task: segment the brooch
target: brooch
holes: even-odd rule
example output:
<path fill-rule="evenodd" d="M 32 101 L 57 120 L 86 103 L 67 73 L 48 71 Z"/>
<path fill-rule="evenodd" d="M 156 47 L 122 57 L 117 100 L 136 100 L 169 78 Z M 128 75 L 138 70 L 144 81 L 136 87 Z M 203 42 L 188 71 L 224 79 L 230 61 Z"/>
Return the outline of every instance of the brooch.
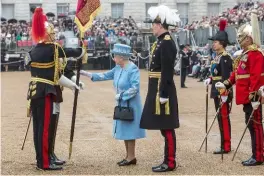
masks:
<path fill-rule="evenodd" d="M 216 68 L 215 67 L 214 72 L 217 76 L 217 74 L 218 72 Z"/>
<path fill-rule="evenodd" d="M 248 58 L 248 55 L 246 54 L 241 57 L 241 61 L 247 62 Z"/>
<path fill-rule="evenodd" d="M 242 69 L 244 70 L 246 67 L 245 63 L 242 63 L 241 66 Z"/>

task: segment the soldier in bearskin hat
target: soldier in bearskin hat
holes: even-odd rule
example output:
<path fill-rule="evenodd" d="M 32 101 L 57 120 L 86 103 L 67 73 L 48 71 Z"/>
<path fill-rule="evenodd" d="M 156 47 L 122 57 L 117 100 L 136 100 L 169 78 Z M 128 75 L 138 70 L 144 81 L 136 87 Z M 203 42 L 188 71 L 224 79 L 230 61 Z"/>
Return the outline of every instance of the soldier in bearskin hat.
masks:
<path fill-rule="evenodd" d="M 177 52 L 175 43 L 169 33 L 168 30 L 169 25 L 176 25 L 180 20 L 176 12 L 163 5 L 156 7 L 151 7 L 148 11 L 149 16 L 150 14 L 151 20 L 146 22 L 152 23 L 153 34 L 157 37 L 157 41 L 153 45 L 151 51 L 150 63 L 149 78 L 148 91 L 141 119 L 140 127 L 144 129 L 156 130 L 160 130 L 165 141 L 164 162 L 158 166 L 152 168 L 152 172 L 165 172 L 174 170 L 176 166 L 175 155 L 176 157 L 176 137 L 174 129 L 179 127 L 178 108 L 178 104 L 176 90 L 173 78 L 174 74 L 174 64 Z"/>

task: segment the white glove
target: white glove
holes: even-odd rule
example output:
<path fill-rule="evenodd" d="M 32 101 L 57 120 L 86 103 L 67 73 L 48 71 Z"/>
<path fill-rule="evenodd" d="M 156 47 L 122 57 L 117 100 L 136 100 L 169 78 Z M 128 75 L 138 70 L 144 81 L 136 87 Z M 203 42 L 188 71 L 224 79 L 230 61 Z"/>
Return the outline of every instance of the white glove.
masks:
<path fill-rule="evenodd" d="M 226 87 L 223 83 L 219 82 L 218 81 L 215 85 L 216 88 L 225 89 L 226 89 Z"/>
<path fill-rule="evenodd" d="M 251 104 L 254 110 L 255 110 L 259 107 L 260 103 L 259 101 L 255 102 L 251 102 Z"/>
<path fill-rule="evenodd" d="M 162 104 L 166 104 L 164 103 L 168 102 L 169 99 L 167 98 L 160 98 L 160 103 Z"/>
<path fill-rule="evenodd" d="M 221 99 L 224 104 L 227 100 L 228 96 L 221 96 Z"/>
<path fill-rule="evenodd" d="M 79 90 L 80 89 L 79 86 L 78 86 L 72 81 L 63 75 L 62 75 L 59 80 L 58 82 L 59 84 L 60 85 L 64 87 L 70 88 L 72 90 L 78 89 Z"/>
<path fill-rule="evenodd" d="M 264 86 L 261 86 L 258 91 L 261 96 L 264 97 Z"/>
<path fill-rule="evenodd" d="M 116 94 L 115 96 L 115 100 L 117 100 L 118 101 L 120 97 L 120 94 Z"/>
<path fill-rule="evenodd" d="M 92 78 L 92 73 L 84 71 L 85 70 L 80 70 L 80 74 L 84 76 L 86 76 L 90 78 Z"/>
<path fill-rule="evenodd" d="M 79 81 L 79 85 L 82 90 L 84 89 L 85 85 L 83 82 Z M 71 77 L 71 81 L 73 81 L 76 85 L 76 79 L 77 79 L 75 75 Z"/>
<path fill-rule="evenodd" d="M 207 86 L 211 83 L 211 78 L 209 78 L 204 81 L 204 85 Z"/>

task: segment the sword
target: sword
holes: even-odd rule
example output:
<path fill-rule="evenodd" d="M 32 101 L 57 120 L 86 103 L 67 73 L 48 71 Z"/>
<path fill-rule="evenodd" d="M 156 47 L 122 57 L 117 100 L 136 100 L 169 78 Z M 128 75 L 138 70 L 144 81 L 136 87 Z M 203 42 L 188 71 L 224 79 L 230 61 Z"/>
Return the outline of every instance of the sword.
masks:
<path fill-rule="evenodd" d="M 205 130 L 207 134 L 208 128 L 208 84 L 206 87 L 206 117 Z M 207 139 L 206 137 L 205 146 L 205 151 L 207 154 Z"/>
<path fill-rule="evenodd" d="M 219 113 L 221 108 L 222 108 L 223 103 L 222 102 L 218 109 L 215 115 L 213 122 L 212 122 L 208 131 L 206 134 L 202 143 L 199 150 L 198 151 L 200 152 L 203 145 L 207 139 L 208 136 L 210 132 L 217 117 Z"/>
<path fill-rule="evenodd" d="M 253 110 L 250 116 L 245 128 L 240 140 L 235 152 L 233 156 L 232 161 L 233 161 L 239 148 L 242 141 L 246 132 L 247 128 L 249 124 L 249 123 L 253 117 L 254 112 L 258 109 L 257 107 L 257 109 L 253 109 Z"/>
<path fill-rule="evenodd" d="M 24 148 L 25 143 L 27 136 L 30 124 L 31 124 L 32 115 L 30 115 L 29 123 L 28 124 L 26 133 L 24 139 L 21 150 L 25 149 Z"/>

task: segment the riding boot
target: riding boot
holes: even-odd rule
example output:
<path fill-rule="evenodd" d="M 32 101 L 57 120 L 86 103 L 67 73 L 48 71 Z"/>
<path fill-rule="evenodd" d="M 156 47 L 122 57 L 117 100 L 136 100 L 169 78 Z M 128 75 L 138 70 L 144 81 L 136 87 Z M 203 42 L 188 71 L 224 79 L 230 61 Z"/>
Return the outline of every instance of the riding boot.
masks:
<path fill-rule="evenodd" d="M 55 144 L 57 129 L 59 117 L 59 112 L 58 114 L 54 114 L 53 117 L 55 119 L 53 119 L 55 123 L 54 124 L 54 128 L 52 129 L 52 133 L 50 134 L 52 134 L 50 149 L 50 156 L 53 163 L 57 165 L 62 165 L 66 163 L 65 161 L 58 159 L 54 152 L 55 146 Z"/>

